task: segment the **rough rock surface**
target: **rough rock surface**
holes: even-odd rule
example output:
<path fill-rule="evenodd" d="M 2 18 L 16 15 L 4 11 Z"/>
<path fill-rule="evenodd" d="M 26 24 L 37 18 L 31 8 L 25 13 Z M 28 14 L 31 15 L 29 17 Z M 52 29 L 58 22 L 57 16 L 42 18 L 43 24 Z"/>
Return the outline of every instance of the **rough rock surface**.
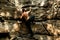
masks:
<path fill-rule="evenodd" d="M 35 40 L 35 39 L 38 39 L 38 40 L 60 40 L 60 1 L 59 0 L 49 0 L 48 2 L 47 0 L 38 0 L 38 1 L 37 0 L 18 0 L 19 2 L 16 3 L 16 0 L 0 0 L 0 18 L 1 20 L 0 20 L 0 33 L 6 33 L 9 32 L 10 35 L 11 37 L 11 39 L 10 40 L 12 40 L 14 37 L 21 35 L 21 37 L 17 37 L 17 39 L 16 40 L 19 39 L 19 40 Z M 17 9 L 20 9 L 21 5 L 23 8 L 29 9 L 30 5 L 32 9 L 32 11 L 31 11 L 31 15 L 35 15 L 35 21 L 34 21 L 34 24 L 31 25 L 31 27 L 34 34 L 34 37 L 35 39 L 32 38 L 32 39 L 29 38 L 25 38 L 25 37 L 28 37 L 29 35 L 27 35 L 28 34 L 28 32 L 24 24 L 23 24 L 23 28 L 21 24 L 21 21 L 19 22 L 19 21 L 17 21 L 21 12 L 17 11 Z M 9 38 L 7 37 L 6 38 L 0 38 L 0 40 L 9 40 Z M 17 3 L 18 5 L 16 6 Z M 22 36 L 24 36 L 23 38 Z M 25 34 L 25 35 L 22 35 Z M 16 19 L 14 20 L 14 19 Z M 18 3 L 19 3 L 19 4 Z M 19 5 L 19 6 L 18 6 Z"/>

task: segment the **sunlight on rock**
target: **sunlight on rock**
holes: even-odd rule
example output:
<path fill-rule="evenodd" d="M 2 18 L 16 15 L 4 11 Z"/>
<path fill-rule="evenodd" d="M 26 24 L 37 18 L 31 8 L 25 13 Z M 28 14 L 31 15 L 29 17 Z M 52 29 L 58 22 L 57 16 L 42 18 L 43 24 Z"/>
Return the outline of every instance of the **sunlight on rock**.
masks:
<path fill-rule="evenodd" d="M 55 34 L 53 35 L 57 36 L 57 32 L 54 27 L 53 25 L 49 24 L 47 24 L 47 30 L 49 30 L 49 32 Z"/>
<path fill-rule="evenodd" d="M 43 38 L 44 37 L 40 36 L 40 40 L 43 40 Z"/>
<path fill-rule="evenodd" d="M 5 13 L 3 12 L 0 13 L 1 16 L 5 16 Z"/>
<path fill-rule="evenodd" d="M 11 17 L 11 14 L 8 12 L 6 12 L 6 17 Z"/>
<path fill-rule="evenodd" d="M 52 38 L 48 36 L 47 35 L 47 40 L 52 40 Z"/>
<path fill-rule="evenodd" d="M 19 27 L 18 23 L 14 23 L 13 26 L 13 30 L 18 31 L 19 31 Z"/>
<path fill-rule="evenodd" d="M 8 23 L 6 20 L 4 23 L 5 31 L 8 32 L 9 32 L 9 28 Z"/>
<path fill-rule="evenodd" d="M 42 1 L 40 6 L 44 6 L 45 3 L 44 2 L 46 1 Z"/>
<path fill-rule="evenodd" d="M 55 36 L 59 36 L 57 35 L 60 34 L 60 30 L 56 28 L 55 27 L 55 26 L 51 24 L 47 24 L 47 29 L 51 34 L 52 32 Z"/>

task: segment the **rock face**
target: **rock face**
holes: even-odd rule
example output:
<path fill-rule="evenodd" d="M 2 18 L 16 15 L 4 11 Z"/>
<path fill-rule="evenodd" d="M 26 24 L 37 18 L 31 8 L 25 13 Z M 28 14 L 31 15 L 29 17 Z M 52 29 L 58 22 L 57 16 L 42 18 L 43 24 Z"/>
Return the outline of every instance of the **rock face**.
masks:
<path fill-rule="evenodd" d="M 20 11 L 21 8 L 26 8 L 28 11 L 30 6 L 32 10 L 31 12 L 32 13 L 30 14 L 35 16 L 35 18 L 34 24 L 31 25 L 32 30 L 34 34 L 34 37 L 39 40 L 60 40 L 60 1 L 56 0 L 48 0 L 50 1 L 46 0 L 0 0 L 0 4 L 1 2 L 0 7 L 0 20 L 1 18 L 0 23 L 0 33 L 2 33 L 9 32 L 11 37 L 11 40 L 15 37 L 20 35 L 18 34 L 21 34 L 23 37 L 23 33 L 26 37 L 28 33 L 28 32 L 24 24 L 23 25 L 22 23 L 22 22 L 18 20 L 19 17 L 21 13 L 21 9 Z M 20 38 L 21 40 L 33 40 L 35 39 L 24 38 Z M 22 28 L 22 25 L 24 26 Z M 5 39 L 0 39 L 3 40 Z M 18 4 L 18 5 L 17 6 L 17 4 Z M 7 38 L 7 40 L 8 40 L 8 39 Z M 19 39 L 19 38 L 18 38 L 18 39 Z"/>

